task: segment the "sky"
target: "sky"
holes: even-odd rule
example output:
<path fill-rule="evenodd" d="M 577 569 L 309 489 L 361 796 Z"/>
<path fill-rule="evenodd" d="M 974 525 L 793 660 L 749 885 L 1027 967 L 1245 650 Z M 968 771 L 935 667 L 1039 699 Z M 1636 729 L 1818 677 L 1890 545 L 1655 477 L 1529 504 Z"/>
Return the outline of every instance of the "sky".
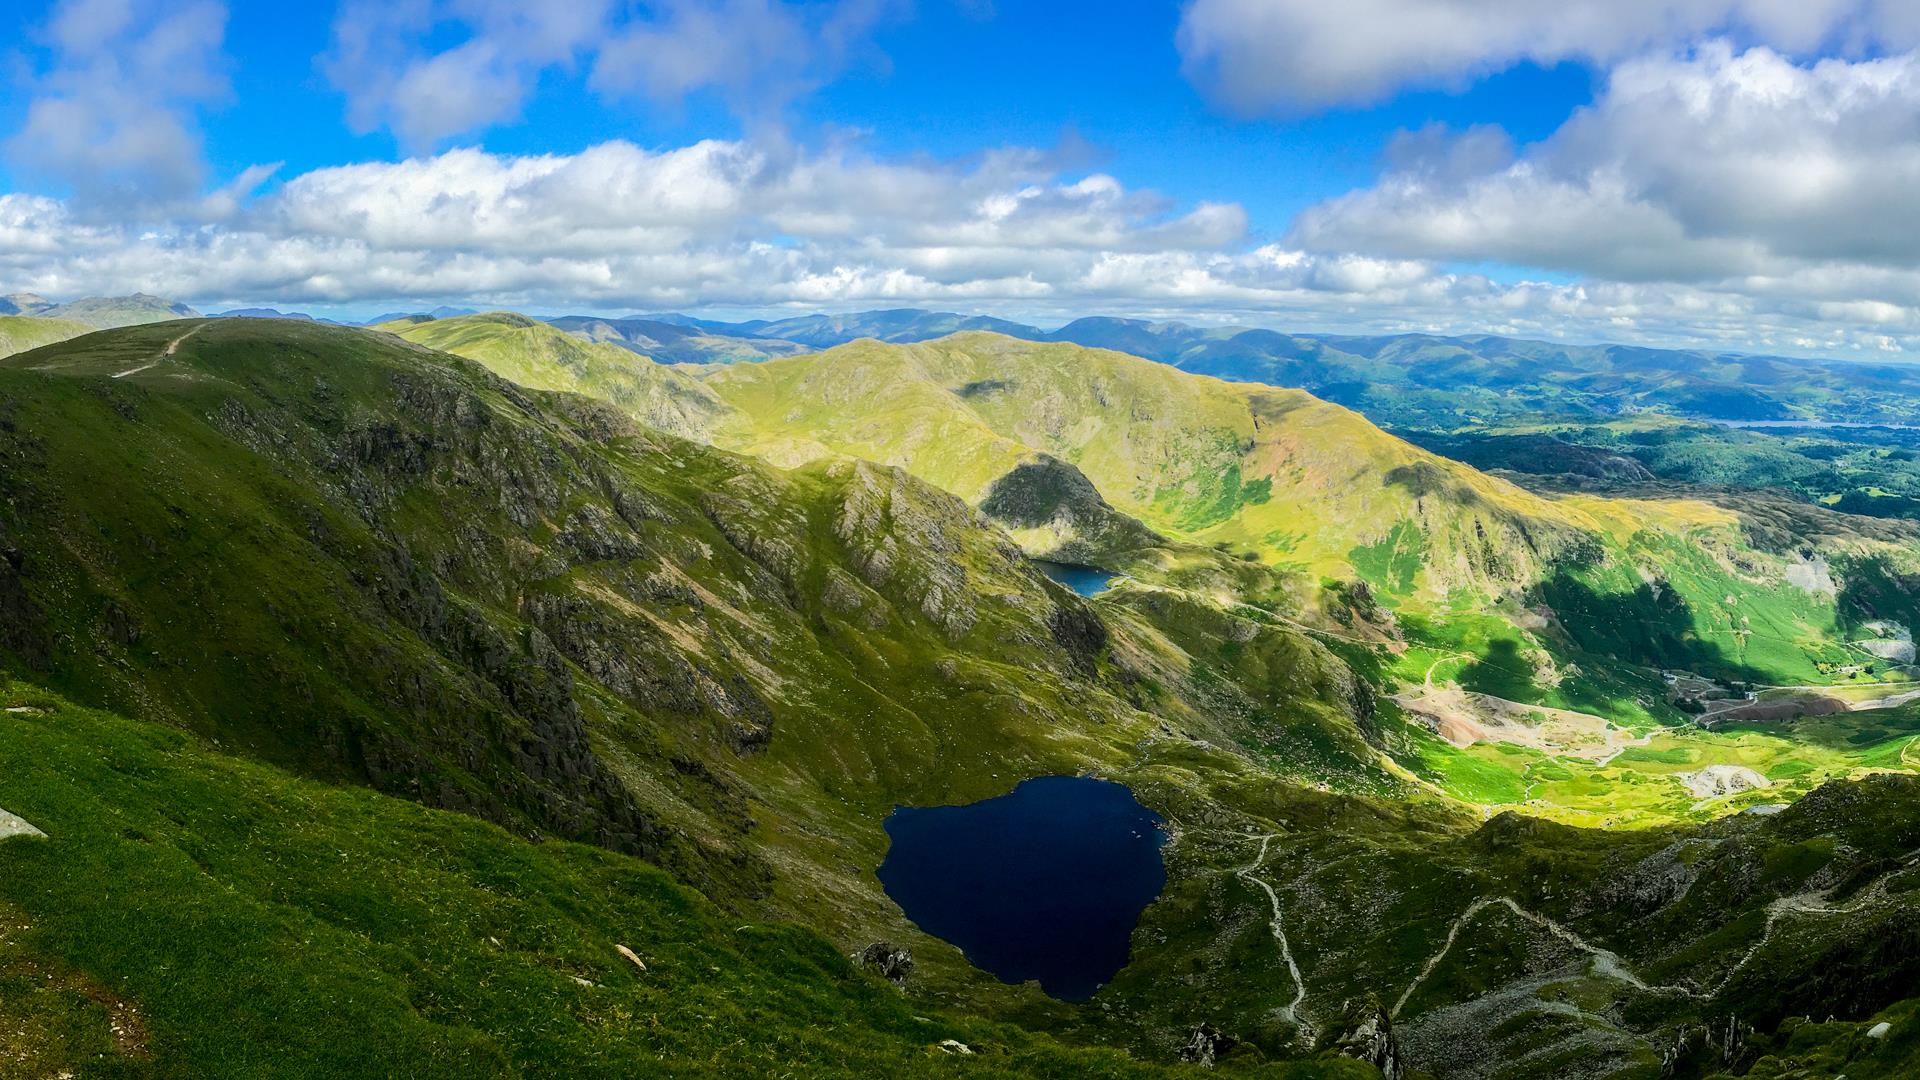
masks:
<path fill-rule="evenodd" d="M 1087 313 L 1249 324 L 1299 331 L 1489 333 L 1815 355 L 1912 358 L 1920 345 L 1920 3 L 1878 0 L 957 0 L 0 0 L 0 290 L 55 298 L 148 291 L 213 310 L 260 305 L 348 318 L 444 304 L 556 313 L 700 312 L 728 316 L 920 306 L 1056 323 Z"/>

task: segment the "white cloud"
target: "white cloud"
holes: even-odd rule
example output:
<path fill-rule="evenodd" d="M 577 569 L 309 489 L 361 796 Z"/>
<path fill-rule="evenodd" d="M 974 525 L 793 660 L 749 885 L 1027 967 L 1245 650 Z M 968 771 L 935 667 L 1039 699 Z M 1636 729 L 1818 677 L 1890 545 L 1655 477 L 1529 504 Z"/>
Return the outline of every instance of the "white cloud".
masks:
<path fill-rule="evenodd" d="M 1404 87 L 1451 87 L 1527 60 L 1548 65 L 1569 60 L 1606 64 L 1646 52 L 1676 50 L 1713 34 L 1729 34 L 1798 54 L 1826 45 L 1853 53 L 1874 46 L 1898 50 L 1920 45 L 1920 6 L 1909 0 L 1341 0 L 1191 0 L 1182 15 L 1177 42 L 1187 75 L 1228 107 L 1247 113 L 1375 102 Z"/>
<path fill-rule="evenodd" d="M 596 62 L 591 82 L 597 89 L 616 94 L 643 93 L 658 102 L 673 103 L 696 91 L 718 90 L 734 110 L 758 120 L 840 72 L 865 47 L 872 30 L 905 7 L 904 0 L 839 0 L 827 3 L 780 0 L 665 0 L 649 5 L 650 12 L 616 32 L 605 44 Z"/>
<path fill-rule="evenodd" d="M 350 125 L 363 132 L 387 126 L 408 146 L 421 148 L 516 117 L 543 70 L 572 65 L 605 35 L 610 0 L 346 0 L 335 17 L 332 48 L 320 63 L 326 75 L 348 97 Z M 430 51 L 421 43 L 437 28 L 452 27 L 462 40 L 438 52 Z"/>
<path fill-rule="evenodd" d="M 1513 160 L 1469 146 L 1483 134 L 1450 141 L 1429 131 L 1407 141 L 1378 184 L 1312 207 L 1295 222 L 1294 242 L 1319 250 L 1357 250 L 1406 258 L 1496 262 L 1631 281 L 1680 282 L 1823 300 L 1874 300 L 1910 305 L 1919 300 L 1914 273 L 1920 266 L 1920 57 L 1910 54 L 1869 61 L 1826 60 L 1801 66 L 1764 47 L 1736 53 L 1724 43 L 1710 43 L 1689 57 L 1644 59 L 1620 65 L 1593 106 L 1579 111 L 1554 135 Z"/>
<path fill-rule="evenodd" d="M 8 157 L 26 171 L 65 183 L 88 202 L 162 202 L 197 197 L 204 179 L 199 133 L 191 114 L 193 106 L 220 99 L 226 92 L 220 53 L 226 18 L 226 6 L 213 0 L 61 0 L 39 35 L 50 59 L 32 79 L 25 123 L 4 145 Z"/>
<path fill-rule="evenodd" d="M 714 306 L 767 309 L 929 304 L 1047 320 L 1101 311 L 1155 317 L 1227 318 L 1295 329 L 1486 332 L 1794 351 L 1920 351 L 1920 271 L 1837 263 L 1808 278 L 1669 283 L 1500 283 L 1410 255 L 1321 253 L 1286 244 L 1248 245 L 1244 212 L 1232 205 L 1177 206 L 1106 175 L 1066 173 L 1056 153 L 1004 150 L 963 165 L 874 159 L 845 146 L 806 154 L 787 146 L 711 141 L 658 152 L 615 141 L 577 154 L 515 157 L 462 149 L 412 161 L 327 168 L 297 176 L 223 220 L 105 225 L 50 197 L 0 194 L 0 292 L 27 290 L 55 296 L 146 290 L 216 307 L 248 305 L 383 308 L 436 302 L 610 312 Z M 1499 160 L 1475 150 L 1464 161 Z"/>
<path fill-rule="evenodd" d="M 345 0 L 335 20 L 332 45 L 320 65 L 331 82 L 348 97 L 348 122 L 360 132 L 389 128 L 405 146 L 422 151 L 516 118 L 545 72 L 591 65 L 590 87 L 611 98 L 642 97 L 673 106 L 692 93 L 716 90 L 733 110 L 753 121 L 774 120 L 782 106 L 834 76 L 868 49 L 871 32 L 905 5 L 908 0 L 654 0 L 618 5 L 608 0 Z"/>

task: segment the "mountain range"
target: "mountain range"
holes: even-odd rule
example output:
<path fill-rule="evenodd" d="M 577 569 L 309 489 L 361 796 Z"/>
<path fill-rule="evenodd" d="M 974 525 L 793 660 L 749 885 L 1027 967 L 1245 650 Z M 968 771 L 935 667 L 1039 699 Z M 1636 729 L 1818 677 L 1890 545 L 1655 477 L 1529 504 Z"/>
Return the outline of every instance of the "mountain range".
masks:
<path fill-rule="evenodd" d="M 968 328 L 925 341 L 855 341 L 736 364 L 657 364 L 631 347 L 660 326 L 573 325 L 501 313 L 407 317 L 367 330 L 278 318 L 180 319 L 83 334 L 0 358 L 0 663 L 9 676 L 0 807 L 47 837 L 0 841 L 1 976 L 36 988 L 0 1004 L 35 1067 L 57 1070 L 87 1056 L 195 1073 L 270 1051 L 284 1068 L 348 1076 L 382 1053 L 416 1071 L 612 1071 L 646 1059 L 715 1072 L 952 1070 L 966 1048 L 985 1075 L 1157 1075 L 1196 1055 L 1254 1076 L 1515 1075 L 1901 1075 L 1916 1051 L 1903 1033 L 1919 1002 L 1909 883 L 1920 838 L 1911 630 L 1920 618 L 1920 527 L 1766 489 L 1476 470 L 1303 389 L 1224 380 L 1115 350 Z M 892 807 L 975 802 L 1032 775 L 1118 778 L 1168 822 L 1167 885 L 1134 932 L 1131 962 L 1085 1006 L 996 981 L 907 919 L 875 881 Z M 1092 598 L 1048 580 L 1049 558 L 1119 575 Z M 857 959 L 910 950 L 904 997 Z M 316 983 L 340 986 L 327 1011 L 310 1007 Z"/>
<path fill-rule="evenodd" d="M 1646 414 L 1734 422 L 1920 424 L 1914 404 L 1920 381 L 1909 364 L 1802 359 L 1611 345 L 1571 345 L 1485 335 L 1448 337 L 1420 334 L 1371 336 L 1308 334 L 1107 317 L 1081 317 L 1051 331 L 1005 319 L 914 309 L 727 322 L 676 314 L 611 318 L 586 315 L 544 317 L 544 321 L 589 340 L 610 343 L 665 363 L 727 363 L 758 360 L 835 347 L 865 338 L 891 343 L 918 343 L 965 331 L 985 331 L 1030 341 L 1068 343 L 1123 352 L 1220 378 L 1295 387 L 1360 410 L 1392 429 L 1447 430 L 1552 418 L 1600 418 Z M 63 319 L 101 328 L 198 314 L 186 305 L 143 294 L 54 304 L 29 293 L 0 298 L 0 314 Z M 472 309 L 441 307 L 422 313 L 381 315 L 361 325 L 471 316 Z M 313 319 L 309 314 L 246 307 L 222 315 Z"/>

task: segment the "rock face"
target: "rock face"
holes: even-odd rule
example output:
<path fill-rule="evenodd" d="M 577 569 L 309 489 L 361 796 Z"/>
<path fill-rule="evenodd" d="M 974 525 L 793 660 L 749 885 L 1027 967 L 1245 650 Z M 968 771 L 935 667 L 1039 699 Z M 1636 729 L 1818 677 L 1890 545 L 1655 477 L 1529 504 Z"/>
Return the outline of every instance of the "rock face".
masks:
<path fill-rule="evenodd" d="M 1135 519 L 1111 507 L 1090 480 L 1076 466 L 1047 454 L 1036 454 L 994 481 L 980 505 L 981 512 L 1017 533 L 1024 546 L 1037 557 L 1094 565 L 1109 561 L 1117 554 L 1163 543 L 1163 538 Z"/>
<path fill-rule="evenodd" d="M 1193 1029 L 1188 1042 L 1179 1052 L 1179 1060 L 1205 1067 L 1211 1067 L 1222 1056 L 1238 1045 L 1238 1040 L 1221 1032 L 1210 1024 L 1202 1023 Z"/>
<path fill-rule="evenodd" d="M 1905 625 L 1889 620 L 1876 620 L 1863 624 L 1862 629 L 1869 631 L 1876 636 L 1851 643 L 1854 647 L 1879 658 L 1905 664 L 1913 663 L 1917 655 L 1911 632 Z"/>
<path fill-rule="evenodd" d="M 1837 594 L 1838 587 L 1831 573 L 1831 569 L 1824 558 L 1814 554 L 1811 558 L 1803 556 L 1785 566 L 1785 576 L 1788 584 L 1810 593 L 1820 593 L 1830 596 Z"/>
<path fill-rule="evenodd" d="M 1734 765 L 1711 765 L 1694 772 L 1676 774 L 1695 798 L 1703 799 L 1735 794 L 1746 790 L 1763 789 L 1772 786 L 1767 778 L 1751 768 Z"/>
<path fill-rule="evenodd" d="M 1406 1068 L 1390 1016 L 1378 1003 L 1373 1003 L 1361 1013 L 1353 1027 L 1336 1040 L 1336 1047 L 1341 1054 L 1369 1063 L 1378 1068 L 1385 1080 L 1404 1080 Z"/>
<path fill-rule="evenodd" d="M 1910 640 L 1865 640 L 1852 643 L 1857 648 L 1879 658 L 1905 664 L 1912 664 L 1916 657 L 1915 644 Z"/>
<path fill-rule="evenodd" d="M 894 945 L 890 942 L 881 941 L 869 944 L 855 956 L 855 961 L 861 966 L 885 979 L 897 987 L 904 987 L 915 966 L 911 951 Z"/>

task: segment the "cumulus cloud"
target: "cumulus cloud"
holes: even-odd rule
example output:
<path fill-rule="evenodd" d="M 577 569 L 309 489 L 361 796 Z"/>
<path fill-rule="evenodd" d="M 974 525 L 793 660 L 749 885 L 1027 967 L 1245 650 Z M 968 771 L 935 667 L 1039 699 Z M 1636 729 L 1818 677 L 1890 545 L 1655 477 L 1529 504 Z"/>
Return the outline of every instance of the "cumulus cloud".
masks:
<path fill-rule="evenodd" d="M 4 145 L 7 157 L 27 171 L 69 185 L 83 200 L 96 203 L 161 202 L 197 196 L 204 181 L 200 136 L 191 111 L 195 106 L 224 97 L 227 87 L 220 63 L 227 8 L 213 0 L 62 0 L 37 36 L 47 55 L 45 66 L 32 77 L 24 124 Z"/>
<path fill-rule="evenodd" d="M 905 7 L 903 0 L 836 0 L 828 3 L 773 0 L 665 0 L 616 33 L 605 44 L 595 64 L 591 83 L 598 89 L 617 94 L 642 93 L 656 101 L 672 103 L 697 90 L 717 90 L 736 111 L 755 119 L 769 114 L 838 73 L 866 46 L 872 30 Z"/>
<path fill-rule="evenodd" d="M 1872 47 L 1898 50 L 1920 45 L 1920 7 L 1906 0 L 1389 0 L 1191 0 L 1183 13 L 1177 39 L 1187 76 L 1224 104 L 1245 114 L 1371 103 L 1406 87 L 1447 87 L 1527 61 L 1549 65 L 1568 60 L 1606 64 L 1651 51 L 1673 51 L 1710 35 L 1728 35 L 1798 54 L 1828 45 L 1853 54 Z"/>
<path fill-rule="evenodd" d="M 534 0 L 349 0 L 340 6 L 333 26 L 333 43 L 320 65 L 330 81 L 347 95 L 349 123 L 361 132 L 388 127 L 407 145 L 419 148 L 516 117 L 543 71 L 572 65 L 604 37 L 610 0 L 568 0 L 551 3 Z M 445 28 L 461 40 L 436 52 L 422 44 L 436 30 Z"/>
<path fill-rule="evenodd" d="M 1183 208 L 1105 175 L 1062 176 L 1060 154 L 1023 148 L 991 152 L 964 164 L 880 161 L 843 146 L 805 154 L 787 146 L 711 140 L 658 152 L 615 141 L 571 155 L 508 156 L 466 148 L 406 161 L 325 168 L 296 176 L 218 226 L 131 227 L 89 232 L 61 201 L 21 195 L 0 197 L 0 278 L 13 271 L 9 288 L 142 288 L 201 298 L 272 295 L 282 301 L 331 302 L 433 296 L 630 306 L 709 303 L 774 304 L 812 299 L 889 299 L 1034 294 L 1053 291 L 1107 255 L 1205 253 L 1242 244 L 1246 214 L 1237 206 L 1209 203 Z"/>
<path fill-rule="evenodd" d="M 871 32 L 902 9 L 908 0 L 657 0 L 629 5 L 602 0 L 349 0 L 340 7 L 321 70 L 347 98 L 349 123 L 360 132 L 388 128 L 410 149 L 426 150 L 517 117 L 545 72 L 590 66 L 589 86 L 604 96 L 676 104 L 687 95 L 710 90 L 719 93 L 732 109 L 751 120 L 771 119 L 791 100 L 828 80 L 869 49 Z"/>
<path fill-rule="evenodd" d="M 1425 132 L 1404 141 L 1378 184 L 1308 209 L 1296 222 L 1293 241 L 1317 249 L 1366 251 L 1408 258 L 1493 261 L 1625 280 L 1736 284 L 1744 290 L 1798 290 L 1817 300 L 1866 299 L 1913 304 L 1913 270 L 1920 265 L 1920 57 L 1910 54 L 1868 61 L 1825 60 L 1802 66 L 1764 47 L 1738 53 L 1724 43 L 1711 43 L 1688 57 L 1643 59 L 1620 65 L 1593 106 L 1579 111 L 1554 135 L 1516 157 L 1482 145 L 1491 135 Z"/>
<path fill-rule="evenodd" d="M 1294 244 L 1254 244 L 1237 205 L 1179 205 L 1100 173 L 1067 172 L 1058 153 L 1011 148 L 963 164 L 875 159 L 846 146 L 808 153 L 739 141 L 708 141 L 659 151 L 613 141 L 573 155 L 506 156 L 466 148 L 408 161 L 325 168 L 297 176 L 217 223 L 103 224 L 48 196 L 0 195 L 0 291 L 28 290 L 54 296 L 147 290 L 215 307 L 259 304 L 367 307 L 452 302 L 550 310 L 644 311 L 709 306 L 806 309 L 929 304 L 1048 320 L 1093 312 L 1228 319 L 1301 329 L 1484 332 L 1795 351 L 1920 350 L 1920 274 L 1896 267 L 1834 266 L 1789 288 L 1757 283 L 1502 283 L 1419 256 L 1316 251 Z M 1485 144 L 1462 151 L 1426 136 L 1445 160 L 1425 174 L 1458 184 L 1457 171 L 1506 152 L 1483 132 Z"/>

